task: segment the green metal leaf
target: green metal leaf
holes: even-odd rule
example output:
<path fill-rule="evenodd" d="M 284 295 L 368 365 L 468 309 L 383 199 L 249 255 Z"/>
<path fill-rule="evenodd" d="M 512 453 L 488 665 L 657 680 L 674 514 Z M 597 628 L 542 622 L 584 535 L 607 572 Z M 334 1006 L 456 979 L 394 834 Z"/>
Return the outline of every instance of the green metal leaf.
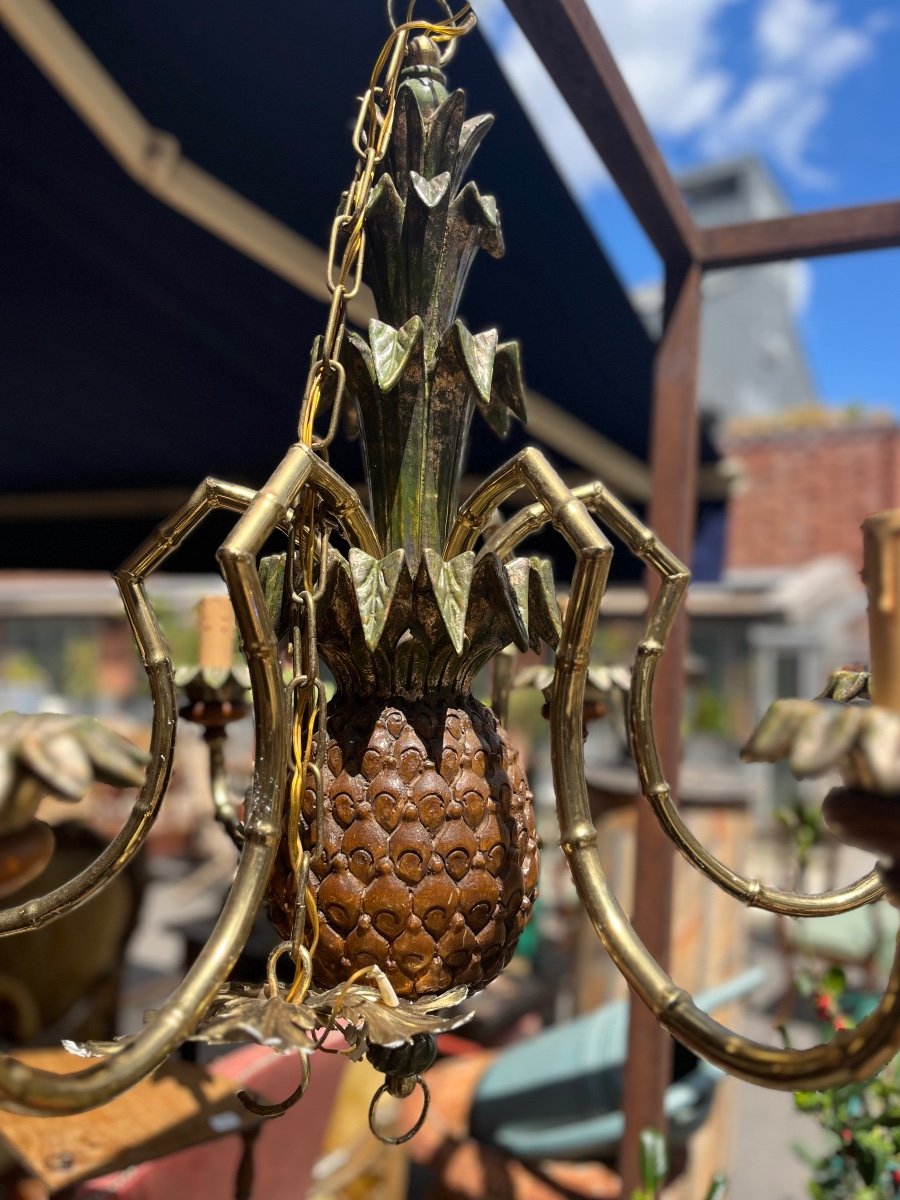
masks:
<path fill-rule="evenodd" d="M 527 420 L 525 389 L 522 371 L 519 343 L 513 341 L 500 344 L 496 349 L 491 396 L 492 401 L 503 405 L 514 413 L 524 424 Z"/>
<path fill-rule="evenodd" d="M 559 641 L 562 631 L 562 621 L 556 596 L 556 591 L 552 568 L 548 561 L 536 558 L 530 558 L 531 569 L 529 580 L 529 632 L 535 634 L 554 649 Z"/>
<path fill-rule="evenodd" d="M 424 560 L 437 604 L 454 648 L 459 655 L 463 649 L 465 624 L 475 561 L 475 553 L 469 550 L 447 562 L 437 553 L 427 547 L 424 552 Z"/>
<path fill-rule="evenodd" d="M 529 644 L 532 644 L 529 627 L 529 586 L 531 567 L 531 561 L 526 557 L 521 557 L 504 564 L 505 573 L 517 606 L 521 623 L 524 629 L 529 634 Z"/>
<path fill-rule="evenodd" d="M 451 216 L 462 220 L 478 230 L 478 244 L 493 257 L 498 258 L 504 254 L 504 245 L 495 197 L 489 195 L 483 196 L 473 181 L 465 185 L 451 205 Z"/>
<path fill-rule="evenodd" d="M 464 127 L 466 107 L 466 98 L 464 90 L 458 89 L 451 93 L 427 116 L 425 124 L 425 147 L 420 172 L 427 177 L 432 178 L 439 173 L 442 167 L 449 168 L 454 178 L 458 177 L 461 135 Z"/>
<path fill-rule="evenodd" d="M 379 561 L 356 547 L 349 550 L 349 563 L 366 644 L 371 651 L 375 649 L 383 632 L 404 563 L 404 551 L 401 547 Z"/>
<path fill-rule="evenodd" d="M 457 186 L 468 169 L 474 155 L 485 135 L 492 126 L 494 118 L 489 114 L 482 114 L 469 119 L 464 122 L 460 134 L 457 160 L 454 173 Z"/>
<path fill-rule="evenodd" d="M 286 566 L 286 553 L 263 557 L 259 564 L 259 575 L 265 599 L 266 609 L 279 638 L 284 631 L 285 606 L 284 585 Z"/>
<path fill-rule="evenodd" d="M 449 172 L 445 171 L 428 181 L 415 171 L 410 171 L 410 180 L 415 194 L 427 208 L 435 208 L 444 198 L 450 185 L 451 177 Z"/>
<path fill-rule="evenodd" d="M 423 331 L 422 321 L 416 314 L 398 330 L 376 319 L 371 319 L 369 327 L 369 341 L 377 382 L 382 392 L 389 392 L 396 386 L 417 344 L 421 339 Z"/>
<path fill-rule="evenodd" d="M 496 329 L 488 330 L 479 334 L 472 335 L 462 322 L 458 320 L 454 323 L 453 332 L 465 371 L 476 392 L 479 401 L 486 406 L 490 405 L 495 352 L 497 348 L 498 335 Z"/>
<path fill-rule="evenodd" d="M 526 621 L 521 610 L 521 598 L 516 596 L 506 566 L 496 553 L 480 554 L 476 561 L 469 601 L 466 628 L 469 644 L 468 653 L 477 648 L 477 643 L 496 645 L 499 637 L 501 646 L 513 642 L 523 653 L 529 646 Z M 525 579 L 526 594 L 525 601 L 527 609 L 527 573 Z M 526 569 L 530 571 L 530 564 L 526 563 Z"/>
<path fill-rule="evenodd" d="M 870 699 L 869 692 L 870 674 L 866 671 L 857 671 L 842 669 L 832 673 L 819 699 L 830 699 L 845 703 L 858 698 L 865 699 Z"/>

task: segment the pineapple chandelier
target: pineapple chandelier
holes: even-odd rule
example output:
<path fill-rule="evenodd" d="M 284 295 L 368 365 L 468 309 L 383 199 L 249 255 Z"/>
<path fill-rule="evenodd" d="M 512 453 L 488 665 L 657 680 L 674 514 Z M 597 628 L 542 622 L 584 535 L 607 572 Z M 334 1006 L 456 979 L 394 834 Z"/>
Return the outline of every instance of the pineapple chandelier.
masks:
<path fill-rule="evenodd" d="M 471 331 L 455 315 L 475 252 L 504 253 L 497 204 L 464 179 L 475 152 L 491 124 L 491 116 L 467 117 L 463 91 L 448 92 L 444 69 L 457 40 L 475 25 L 470 7 L 424 22 L 413 19 L 414 2 L 392 30 L 372 72 L 351 139 L 359 161 L 330 233 L 328 280 L 332 300 L 324 333 L 314 345 L 295 442 L 259 492 L 207 478 L 115 574 L 154 700 L 152 739 L 145 769 L 133 749 L 92 721 L 60 717 L 0 717 L 5 770 L 0 782 L 12 824 L 28 821 L 41 794 L 79 795 L 91 778 L 142 786 L 127 824 L 94 864 L 55 892 L 0 912 L 0 935 L 26 932 L 65 914 L 107 885 L 132 860 L 146 838 L 169 784 L 178 707 L 176 681 L 191 701 L 182 714 L 206 724 L 214 783 L 222 781 L 221 741 L 249 683 L 254 701 L 255 773 L 241 822 L 216 787 L 217 812 L 240 848 L 240 862 L 219 919 L 198 960 L 143 1031 L 111 1045 L 87 1044 L 76 1051 L 95 1058 L 81 1072 L 58 1075 L 0 1057 L 0 1106 L 47 1116 L 88 1110 L 134 1086 L 186 1040 L 254 1040 L 297 1052 L 301 1066 L 298 1090 L 280 1105 L 246 1104 L 268 1117 L 283 1112 L 303 1094 L 313 1055 L 331 1029 L 340 1028 L 352 1055 L 366 1054 L 386 1078 L 371 1102 L 423 1088 L 422 1074 L 435 1058 L 434 1036 L 463 1019 L 449 1011 L 469 994 L 494 980 L 531 916 L 540 860 L 531 793 L 516 752 L 498 718 L 503 705 L 483 706 L 470 693 L 476 674 L 507 646 L 555 650 L 555 673 L 548 693 L 554 783 L 562 841 L 582 901 L 605 948 L 658 1022 L 693 1051 L 735 1076 L 773 1089 L 814 1089 L 868 1077 L 900 1048 L 900 958 L 879 1007 L 856 1028 L 807 1050 L 767 1047 L 717 1024 L 679 989 L 641 944 L 604 879 L 589 811 L 581 736 L 587 668 L 613 549 L 602 525 L 659 576 L 627 696 L 629 732 L 642 792 L 684 857 L 736 899 L 790 917 L 835 915 L 879 898 L 884 886 L 875 871 L 848 888 L 812 896 L 771 888 L 739 875 L 715 858 L 689 833 L 671 798 L 657 754 L 651 710 L 655 671 L 689 581 L 689 571 L 600 482 L 570 490 L 537 449 L 527 448 L 483 482 L 461 505 L 456 501 L 470 424 L 477 411 L 499 435 L 526 416 L 518 344 Z M 799 774 L 839 765 L 846 787 L 828 801 L 839 834 L 869 848 L 890 851 L 884 798 L 898 792 L 893 763 L 878 757 L 877 740 L 896 731 L 898 707 L 877 689 L 900 671 L 876 671 L 871 683 L 876 706 L 859 707 L 869 678 L 836 676 L 826 698 L 778 703 L 769 712 L 748 747 L 748 758 L 790 757 Z M 177 679 L 145 581 L 214 509 L 240 515 L 218 553 L 248 675 L 212 671 Z M 872 606 L 873 652 L 882 664 L 898 658 L 893 634 L 897 523 L 874 522 L 867 531 L 867 578 L 876 600 Z M 347 400 L 355 402 L 363 446 L 371 512 L 327 462 Z M 521 542 L 548 523 L 565 539 L 577 559 L 563 619 L 549 562 L 517 555 Z M 262 905 L 282 937 L 258 986 L 226 983 Z M 365 266 L 379 312 L 365 338 L 345 328 L 347 302 L 359 292 Z M 496 517 L 500 505 L 524 488 L 534 502 L 503 523 Z M 274 534 L 287 539 L 284 554 L 259 559 Z M 337 692 L 329 705 L 319 667 L 324 661 Z M 293 965 L 290 983 L 280 982 L 280 960 Z"/>

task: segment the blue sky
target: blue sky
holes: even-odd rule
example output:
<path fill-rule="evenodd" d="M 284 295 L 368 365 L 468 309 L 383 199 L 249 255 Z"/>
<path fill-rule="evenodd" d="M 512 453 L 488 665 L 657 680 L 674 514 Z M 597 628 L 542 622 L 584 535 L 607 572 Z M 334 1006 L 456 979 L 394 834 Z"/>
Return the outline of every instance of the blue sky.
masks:
<path fill-rule="evenodd" d="M 673 172 L 746 152 L 761 154 L 796 212 L 900 198 L 900 4 L 895 0 L 587 0 Z M 797 318 L 819 393 L 828 404 L 859 403 L 900 413 L 900 250 L 812 261 L 797 267 Z M 481 0 L 477 7 L 485 31 L 520 98 L 537 125 L 553 132 L 546 144 L 626 285 L 639 285 L 660 277 L 660 262 L 610 182 L 600 162 L 500 0 Z"/>

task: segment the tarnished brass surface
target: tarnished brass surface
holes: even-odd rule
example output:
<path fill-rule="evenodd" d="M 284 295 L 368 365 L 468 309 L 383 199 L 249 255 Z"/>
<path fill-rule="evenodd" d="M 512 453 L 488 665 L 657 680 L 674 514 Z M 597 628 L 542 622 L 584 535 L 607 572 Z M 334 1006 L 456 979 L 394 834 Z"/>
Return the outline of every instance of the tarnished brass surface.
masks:
<path fill-rule="evenodd" d="M 788 1090 L 824 1088 L 871 1076 L 900 1049 L 900 951 L 895 959 L 885 993 L 877 1009 L 854 1029 L 839 1033 L 829 1043 L 802 1050 L 774 1048 L 746 1039 L 721 1025 L 697 1008 L 686 991 L 677 987 L 645 949 L 609 888 L 600 861 L 586 790 L 583 753 L 580 736 L 587 661 L 602 594 L 592 577 L 591 562 L 580 561 L 573 581 L 572 596 L 566 612 L 551 703 L 551 731 L 554 783 L 559 807 L 562 841 L 580 896 L 605 947 L 631 987 L 665 1028 L 687 1047 L 737 1077 L 775 1089 Z M 645 639 L 646 650 L 636 663 L 632 705 L 638 700 L 649 715 L 655 666 L 673 614 L 670 610 L 667 620 L 657 616 L 653 638 Z M 652 759 L 656 754 L 652 724 L 648 720 L 646 749 Z"/>
<path fill-rule="evenodd" d="M 162 1062 L 189 1035 L 227 977 L 249 933 L 274 859 L 280 826 L 281 784 L 285 763 L 285 726 L 284 699 L 271 629 L 253 559 L 286 512 L 310 470 L 306 456 L 298 463 L 289 455 L 290 472 L 280 469 L 264 491 L 261 503 L 255 496 L 220 553 L 250 667 L 256 720 L 257 758 L 253 801 L 245 821 L 245 843 L 233 885 L 214 930 L 189 974 L 158 1013 L 156 1021 L 112 1058 L 72 1075 L 61 1076 L 32 1068 L 9 1057 L 0 1058 L 0 1096 L 5 1107 L 19 1111 L 43 1113 L 79 1112 L 102 1104 L 140 1080 Z M 216 505 L 244 508 L 245 496 L 209 480 L 116 574 L 156 704 L 148 776 L 162 795 L 170 767 L 176 714 L 173 673 L 162 631 L 144 592 L 144 579 Z M 100 857 L 91 869 L 78 901 L 114 876 L 125 863 Z M 123 851 L 130 856 L 137 847 L 131 843 Z M 150 820 L 135 840 L 140 844 Z"/>

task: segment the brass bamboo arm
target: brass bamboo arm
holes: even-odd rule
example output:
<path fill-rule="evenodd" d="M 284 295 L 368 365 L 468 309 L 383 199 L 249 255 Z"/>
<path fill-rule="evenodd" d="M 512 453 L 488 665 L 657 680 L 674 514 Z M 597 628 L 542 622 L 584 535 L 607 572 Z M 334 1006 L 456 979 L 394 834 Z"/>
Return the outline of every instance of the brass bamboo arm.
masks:
<path fill-rule="evenodd" d="M 483 482 L 461 505 L 443 552 L 443 557 L 448 560 L 472 548 L 488 522 L 494 510 L 509 496 L 527 484 L 525 469 L 528 464 L 532 465 L 539 460 L 546 464 L 544 457 L 535 448 L 529 447 L 522 451 Z M 541 509 L 546 512 L 545 505 L 540 505 Z"/>
<path fill-rule="evenodd" d="M 311 484 L 326 502 L 332 515 L 338 520 L 349 543 L 361 549 L 373 557 L 381 559 L 383 553 L 382 548 L 374 528 L 356 491 L 350 486 L 320 458 L 304 445 L 304 449 L 311 461 Z"/>
<path fill-rule="evenodd" d="M 149 763 L 143 785 L 124 826 L 96 860 L 71 880 L 43 896 L 0 911 L 0 936 L 7 936 L 48 924 L 80 905 L 111 882 L 127 866 L 142 845 L 158 813 L 170 776 L 176 725 L 176 697 L 171 665 L 163 637 L 153 616 L 144 589 L 144 579 L 216 508 L 241 512 L 249 505 L 255 493 L 208 477 L 179 509 L 164 521 L 116 573 L 116 583 L 148 677 L 153 707 L 153 718 Z"/>
<path fill-rule="evenodd" d="M 649 733 L 652 719 L 648 698 L 648 685 L 656 666 L 654 656 L 640 650 L 634 664 L 629 705 L 629 724 L 642 791 L 665 832 L 685 859 L 730 895 L 749 906 L 791 917 L 823 917 L 845 912 L 880 899 L 885 892 L 874 870 L 846 887 L 822 893 L 803 893 L 776 888 L 738 873 L 706 849 L 685 824 L 674 802 Z M 572 493 L 613 530 L 630 550 L 661 576 L 661 585 L 650 606 L 643 644 L 664 644 L 691 578 L 688 569 L 614 496 L 598 481 L 574 489 Z M 550 519 L 544 506 L 536 503 L 523 509 L 487 538 L 480 554 L 493 552 L 506 558 L 524 538 L 539 530 Z"/>
<path fill-rule="evenodd" d="M 194 1028 L 236 962 L 264 896 L 281 833 L 281 815 L 287 760 L 287 708 L 273 625 L 268 614 L 255 560 L 270 534 L 289 519 L 292 504 L 308 480 L 313 464 L 305 447 L 294 446 L 290 450 L 266 486 L 257 493 L 220 550 L 219 559 L 234 609 L 245 655 L 250 669 L 256 731 L 255 777 L 244 825 L 244 842 L 235 878 L 216 926 L 189 974 L 156 1014 L 156 1019 L 113 1056 L 74 1074 L 60 1075 L 36 1069 L 9 1057 L 0 1058 L 0 1101 L 6 1108 L 33 1113 L 73 1113 L 97 1107 L 132 1086 L 158 1066 Z M 122 569 L 134 607 L 135 632 L 143 661 L 151 666 L 168 658 L 160 626 L 134 576 L 154 568 L 194 524 L 185 512 L 168 523 Z M 156 715 L 156 722 L 175 719 L 173 697 L 172 708 Z"/>
<path fill-rule="evenodd" d="M 829 1043 L 802 1050 L 772 1048 L 738 1035 L 699 1010 L 687 992 L 677 987 L 644 947 L 609 888 L 602 868 L 587 797 L 581 729 L 587 662 L 602 595 L 579 560 L 565 617 L 551 699 L 551 731 L 554 783 L 559 811 L 562 842 L 580 897 L 605 948 L 628 983 L 663 1026 L 688 1048 L 731 1074 L 760 1085 L 782 1090 L 819 1089 L 870 1077 L 900 1049 L 900 941 L 884 996 L 875 1011 L 854 1029 L 840 1032 Z M 649 661 L 658 658 L 662 646 L 648 645 L 644 652 Z M 653 669 L 647 675 L 646 702 L 652 699 Z M 657 754 L 651 724 L 649 734 L 653 754 Z"/>

